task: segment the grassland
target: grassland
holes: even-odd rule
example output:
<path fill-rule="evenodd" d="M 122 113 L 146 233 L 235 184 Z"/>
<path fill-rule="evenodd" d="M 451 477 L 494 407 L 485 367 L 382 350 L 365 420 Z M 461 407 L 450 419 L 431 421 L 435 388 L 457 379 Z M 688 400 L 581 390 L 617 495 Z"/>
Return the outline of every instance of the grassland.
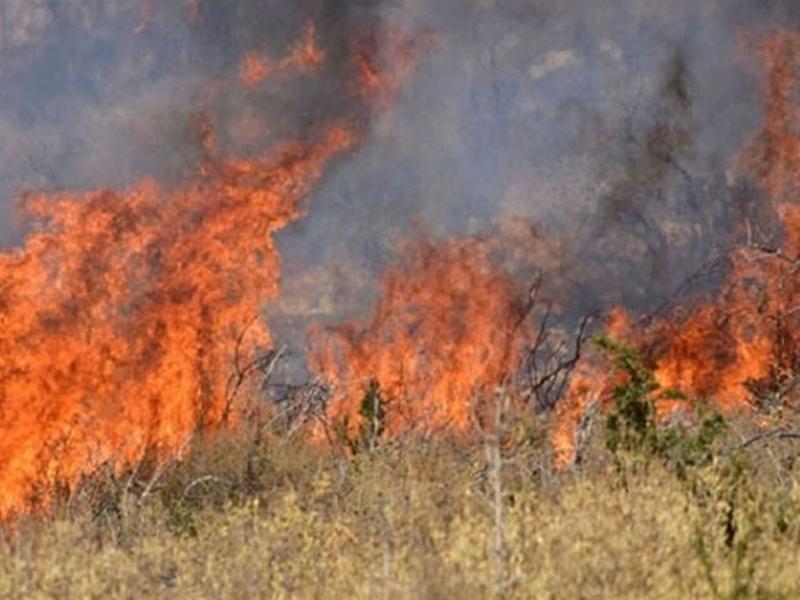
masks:
<path fill-rule="evenodd" d="M 248 428 L 211 437 L 180 462 L 165 467 L 156 477 L 97 475 L 66 495 L 49 512 L 8 527 L 0 545 L 0 597 L 14 598 L 800 598 L 800 492 L 796 468 L 797 440 L 765 437 L 742 448 L 749 424 L 732 422 L 700 454 L 689 452 L 609 451 L 603 427 L 597 427 L 581 466 L 554 473 L 547 438 L 551 425 L 546 418 L 508 419 L 502 433 L 465 441 L 419 438 L 385 443 L 350 455 L 338 449 L 321 449 L 275 436 L 268 442 L 259 441 Z"/>

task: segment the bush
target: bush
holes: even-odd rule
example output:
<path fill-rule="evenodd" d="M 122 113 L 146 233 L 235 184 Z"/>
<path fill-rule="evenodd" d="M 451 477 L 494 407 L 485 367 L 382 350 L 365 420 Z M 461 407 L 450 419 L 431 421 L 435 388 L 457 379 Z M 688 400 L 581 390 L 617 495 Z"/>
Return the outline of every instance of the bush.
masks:
<path fill-rule="evenodd" d="M 652 372 L 644 366 L 635 349 L 604 336 L 597 336 L 594 343 L 612 356 L 615 367 L 621 371 L 622 382 L 613 388 L 614 407 L 607 414 L 605 422 L 605 445 L 614 457 L 618 468 L 625 462 L 646 467 L 654 458 L 672 469 L 683 479 L 688 468 L 708 464 L 714 459 L 714 445 L 726 430 L 726 421 L 719 413 L 709 411 L 703 402 L 694 402 L 693 414 L 685 415 L 693 420 L 693 425 L 682 421 L 660 424 L 657 417 L 656 404 L 659 399 L 686 400 L 681 394 L 674 390 L 661 390 Z"/>

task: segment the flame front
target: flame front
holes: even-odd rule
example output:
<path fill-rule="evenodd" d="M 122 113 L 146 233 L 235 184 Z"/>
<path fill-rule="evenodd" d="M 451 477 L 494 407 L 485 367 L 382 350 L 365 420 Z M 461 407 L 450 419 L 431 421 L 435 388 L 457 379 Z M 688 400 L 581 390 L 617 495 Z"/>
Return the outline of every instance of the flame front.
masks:
<path fill-rule="evenodd" d="M 265 303 L 278 295 L 280 264 L 273 234 L 301 215 L 301 204 L 322 176 L 327 163 L 362 140 L 360 111 L 386 107 L 354 102 L 354 115 L 316 129 L 309 142 L 281 144 L 258 158 L 227 158 L 216 150 L 213 127 L 205 116 L 196 121 L 206 157 L 193 180 L 169 190 L 148 179 L 124 191 L 104 189 L 75 194 L 27 193 L 20 205 L 33 230 L 21 248 L 0 254 L 0 455 L 0 520 L 48 506 L 56 489 L 70 489 L 105 463 L 118 473 L 146 460 L 160 462 L 181 453 L 194 435 L 237 420 L 235 397 L 242 369 L 272 344 L 269 330 L 260 317 Z M 320 66 L 324 58 L 311 23 L 283 59 L 253 72 L 246 57 L 239 75 L 244 86 L 261 84 L 268 75 L 292 69 L 308 72 Z M 385 83 L 410 75 L 405 66 L 397 76 L 391 74 L 399 66 L 388 64 L 378 74 Z M 143 25 L 151 18 L 152 2 L 143 1 Z M 196 0 L 188 5 L 195 11 L 201 6 Z"/>
<path fill-rule="evenodd" d="M 336 123 L 320 131 L 317 142 L 284 144 L 256 159 L 217 157 L 212 128 L 203 118 L 198 123 L 207 158 L 194 180 L 172 190 L 147 180 L 126 191 L 99 190 L 78 194 L 27 194 L 21 206 L 33 229 L 22 248 L 0 255 L 0 423 L 4 432 L 0 444 L 0 519 L 48 504 L 55 486 L 70 486 L 105 462 L 120 471 L 144 459 L 161 460 L 183 449 L 193 434 L 236 418 L 229 382 L 232 374 L 272 341 L 259 315 L 264 303 L 278 294 L 279 260 L 273 237 L 275 232 L 299 216 L 299 205 L 322 175 L 327 161 L 355 144 L 355 131 Z M 291 50 L 286 67 L 304 68 L 321 60 L 319 52 L 309 50 L 314 31 L 310 26 L 301 41 Z"/>
<path fill-rule="evenodd" d="M 800 64 L 800 35 L 780 31 L 756 43 L 756 56 L 765 74 L 763 88 L 764 120 L 760 131 L 746 148 L 741 161 L 745 170 L 754 177 L 773 205 L 782 229 L 783 243 L 778 249 L 759 246 L 748 235 L 745 243 L 728 257 L 730 265 L 727 281 L 712 297 L 699 303 L 685 315 L 670 314 L 645 324 L 631 325 L 626 315 L 609 329 L 612 335 L 638 348 L 661 389 L 681 392 L 689 400 L 710 400 L 725 412 L 752 410 L 759 394 L 765 392 L 785 396 L 784 387 L 798 370 L 797 358 L 800 354 L 800 277 L 797 272 L 800 256 L 800 211 L 797 201 L 800 190 L 800 104 L 797 100 Z M 599 360 L 581 363 L 561 407 L 554 442 L 558 465 L 567 465 L 574 456 L 574 428 L 589 402 L 607 403 L 615 382 L 609 363 Z M 685 401 L 663 397 L 655 403 L 659 414 L 663 419 L 685 406 Z"/>
<path fill-rule="evenodd" d="M 361 404 L 368 386 L 376 383 L 385 404 L 386 416 L 385 435 L 394 436 L 412 430 L 430 432 L 446 430 L 465 431 L 469 426 L 475 402 L 492 393 L 515 368 L 522 348 L 521 310 L 512 280 L 491 262 L 487 243 L 471 239 L 456 240 L 438 244 L 423 237 L 405 247 L 406 258 L 386 271 L 381 279 L 381 297 L 368 323 L 347 324 L 326 332 L 317 331 L 312 346 L 312 369 L 332 385 L 333 395 L 328 411 L 330 422 L 346 423 L 348 435 L 356 436 L 362 421 Z"/>

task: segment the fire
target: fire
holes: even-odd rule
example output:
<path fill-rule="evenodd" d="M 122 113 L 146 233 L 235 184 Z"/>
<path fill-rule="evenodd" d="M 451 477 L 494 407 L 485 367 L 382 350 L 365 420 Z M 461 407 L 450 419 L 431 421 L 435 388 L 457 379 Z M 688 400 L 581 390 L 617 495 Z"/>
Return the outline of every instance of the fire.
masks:
<path fill-rule="evenodd" d="M 161 460 L 183 449 L 193 435 L 237 418 L 230 379 L 272 342 L 268 329 L 258 317 L 263 304 L 278 295 L 279 259 L 273 238 L 276 231 L 300 216 L 299 204 L 310 192 L 331 159 L 356 144 L 357 133 L 338 123 L 323 129 L 315 142 L 283 144 L 257 159 L 218 157 L 210 122 L 201 118 L 197 124 L 207 157 L 196 178 L 172 190 L 147 180 L 127 190 L 98 190 L 81 193 L 28 193 L 20 206 L 33 228 L 23 247 L 0 255 L 0 421 L 4 433 L 0 445 L 0 519 L 47 505 L 56 485 L 70 488 L 104 462 L 120 471 L 143 460 Z M 294 50 L 292 65 L 303 66 L 309 54 Z"/>
<path fill-rule="evenodd" d="M 437 39 L 436 33 L 430 31 L 414 36 L 403 34 L 397 30 L 390 28 L 362 36 L 354 41 L 352 50 L 355 60 L 358 75 L 356 93 L 380 107 L 385 107 L 393 104 L 400 90 L 408 78 L 416 69 L 422 55 L 428 52 L 435 46 Z"/>
<path fill-rule="evenodd" d="M 346 424 L 348 434 L 355 437 L 362 422 L 361 405 L 369 384 L 377 385 L 386 413 L 385 434 L 391 437 L 412 430 L 429 432 L 447 429 L 463 432 L 468 428 L 476 400 L 495 391 L 518 363 L 522 346 L 521 309 L 513 281 L 491 262 L 489 244 L 475 239 L 454 240 L 438 244 L 423 236 L 404 247 L 404 259 L 388 268 L 381 280 L 381 296 L 369 320 L 340 326 L 327 331 L 317 331 L 312 346 L 312 370 L 331 384 L 333 392 L 327 415 L 331 422 Z"/>
<path fill-rule="evenodd" d="M 730 269 L 726 283 L 710 298 L 701 302 L 684 317 L 675 314 L 633 327 L 618 328 L 611 334 L 639 348 L 662 390 L 675 390 L 685 395 L 688 400 L 703 399 L 713 400 L 720 409 L 727 412 L 752 410 L 760 393 L 774 394 L 785 402 L 792 386 L 786 386 L 798 369 L 800 352 L 800 278 L 797 273 L 800 256 L 800 209 L 797 204 L 797 195 L 800 190 L 800 104 L 797 97 L 800 72 L 800 34 L 779 32 L 758 44 L 757 55 L 766 73 L 763 93 L 765 110 L 763 128 L 747 148 L 742 163 L 755 178 L 774 204 L 783 232 L 783 245 L 779 248 L 764 248 L 750 242 L 729 255 Z M 574 430 L 589 401 L 607 402 L 613 383 L 608 364 L 601 361 L 581 364 L 561 408 L 554 440 L 558 465 L 567 465 L 574 456 Z M 658 414 L 664 418 L 685 406 L 685 401 L 663 398 L 657 401 Z"/>
<path fill-rule="evenodd" d="M 757 137 L 750 145 L 744 159 L 745 168 L 756 176 L 763 188 L 776 201 L 796 201 L 800 186 L 800 137 L 797 132 L 800 125 L 800 101 L 798 103 L 800 58 L 800 34 L 787 31 L 780 31 L 755 43 L 755 54 L 765 74 L 762 90 L 762 99 L 765 114 L 763 126 Z"/>
<path fill-rule="evenodd" d="M 316 31 L 312 22 L 305 26 L 303 37 L 291 47 L 287 55 L 279 61 L 274 61 L 253 50 L 245 54 L 240 66 L 239 75 L 242 85 L 247 88 L 254 88 L 258 86 L 273 74 L 291 69 L 307 72 L 313 71 L 323 63 L 325 57 L 323 52 L 316 43 Z"/>
<path fill-rule="evenodd" d="M 680 390 L 697 397 L 713 398 L 721 408 L 728 410 L 748 409 L 752 402 L 751 383 L 775 387 L 795 368 L 793 360 L 800 350 L 798 343 L 800 327 L 795 308 L 800 297 L 800 280 L 797 276 L 795 261 L 800 255 L 800 212 L 796 204 L 800 181 L 800 136 L 796 133 L 800 106 L 796 98 L 800 63 L 800 35 L 780 32 L 761 42 L 758 55 L 765 70 L 764 101 L 765 110 L 763 130 L 746 149 L 743 163 L 775 204 L 783 232 L 782 248 L 768 249 L 749 243 L 731 254 L 728 280 L 716 297 L 701 305 L 679 324 L 665 319 L 649 328 L 657 381 L 663 386 Z M 664 347 L 657 348 L 658 340 L 664 340 Z"/>
<path fill-rule="evenodd" d="M 358 144 L 362 137 L 355 117 L 320 127 L 310 141 L 284 143 L 256 158 L 226 157 L 217 150 L 210 120 L 201 116 L 195 123 L 206 156 L 194 178 L 169 190 L 148 179 L 126 190 L 101 189 L 79 193 L 27 193 L 20 205 L 33 230 L 22 247 L 0 254 L 0 485 L 0 520 L 49 506 L 56 489 L 71 489 L 104 463 L 119 473 L 145 461 L 157 463 L 180 454 L 194 436 L 237 420 L 237 394 L 244 370 L 271 346 L 270 332 L 260 316 L 264 304 L 279 294 L 280 262 L 273 235 L 302 214 L 302 205 L 332 159 Z M 313 69 L 324 60 L 311 24 L 276 69 Z"/>
<path fill-rule="evenodd" d="M 575 455 L 575 431 L 582 417 L 594 403 L 603 406 L 608 403 L 610 391 L 617 380 L 607 360 L 595 353 L 579 361 L 571 377 L 568 390 L 557 406 L 555 427 L 552 438 L 556 468 L 562 468 L 571 463 Z M 630 317 L 627 312 L 620 308 L 615 308 L 607 316 L 605 326 L 608 335 L 615 339 L 627 339 L 631 327 Z"/>
<path fill-rule="evenodd" d="M 82 194 L 28 195 L 23 207 L 36 226 L 23 249 L 0 255 L 0 418 L 4 434 L 0 444 L 0 517 L 24 510 L 35 494 L 57 483 L 71 485 L 98 465 L 111 461 L 121 470 L 150 454 L 160 458 L 183 447 L 194 432 L 216 426 L 231 415 L 229 379 L 236 368 L 236 356 L 244 364 L 271 341 L 267 328 L 256 318 L 264 302 L 278 294 L 279 262 L 272 235 L 298 215 L 298 205 L 322 174 L 325 163 L 354 143 L 352 133 L 333 125 L 312 145 L 288 144 L 259 159 L 228 159 L 207 167 L 205 177 L 169 192 L 148 181 L 126 191 L 100 190 Z"/>

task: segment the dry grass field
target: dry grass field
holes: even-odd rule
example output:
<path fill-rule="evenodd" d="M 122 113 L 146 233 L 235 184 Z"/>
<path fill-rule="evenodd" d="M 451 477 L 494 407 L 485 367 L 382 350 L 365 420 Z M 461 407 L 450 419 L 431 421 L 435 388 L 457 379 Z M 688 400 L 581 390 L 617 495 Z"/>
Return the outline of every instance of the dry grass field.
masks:
<path fill-rule="evenodd" d="M 800 491 L 795 463 L 797 443 L 790 438 L 768 437 L 741 448 L 745 426 L 731 421 L 700 460 L 687 449 L 666 454 L 647 450 L 607 450 L 608 433 L 597 427 L 582 465 L 554 473 L 547 437 L 547 420 L 509 419 L 502 437 L 493 435 L 471 442 L 420 438 L 388 443 L 350 455 L 336 449 L 315 449 L 301 442 L 256 443 L 249 430 L 215 435 L 182 461 L 166 467 L 148 489 L 134 477 L 95 476 L 46 515 L 29 518 L 6 530 L 0 549 L 0 598 L 795 598 L 800 596 Z"/>

